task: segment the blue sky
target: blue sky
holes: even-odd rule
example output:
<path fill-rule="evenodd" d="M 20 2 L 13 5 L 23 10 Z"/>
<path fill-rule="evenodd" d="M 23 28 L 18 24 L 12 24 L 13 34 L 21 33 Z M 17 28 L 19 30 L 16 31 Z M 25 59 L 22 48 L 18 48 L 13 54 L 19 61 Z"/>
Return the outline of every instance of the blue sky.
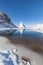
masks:
<path fill-rule="evenodd" d="M 17 25 L 18 24 L 22 21 L 25 25 L 32 25 L 36 24 L 43 23 L 43 0 L 0 0 L 0 10 L 8 14 L 9 18 L 10 17 L 12 21 L 13 22 Z"/>

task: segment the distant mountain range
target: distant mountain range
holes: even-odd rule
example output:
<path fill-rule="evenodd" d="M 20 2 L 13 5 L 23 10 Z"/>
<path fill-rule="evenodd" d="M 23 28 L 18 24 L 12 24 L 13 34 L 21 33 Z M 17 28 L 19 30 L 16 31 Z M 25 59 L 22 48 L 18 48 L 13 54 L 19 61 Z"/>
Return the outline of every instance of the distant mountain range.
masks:
<path fill-rule="evenodd" d="M 23 33 L 24 30 L 30 30 L 39 32 L 43 33 L 43 24 L 39 24 L 31 26 L 27 26 L 27 28 L 21 21 L 19 25 L 20 26 L 17 26 L 11 22 L 11 20 L 8 15 L 4 13 L 1 11 L 0 12 L 0 29 L 3 28 L 16 28 L 18 29 L 10 30 L 0 30 L 0 34 L 7 34 L 5 33 L 10 34 L 11 34 L 17 30 L 21 33 Z"/>
<path fill-rule="evenodd" d="M 43 33 L 43 24 L 36 24 L 38 25 L 29 26 L 28 25 L 27 30 L 30 30 Z"/>

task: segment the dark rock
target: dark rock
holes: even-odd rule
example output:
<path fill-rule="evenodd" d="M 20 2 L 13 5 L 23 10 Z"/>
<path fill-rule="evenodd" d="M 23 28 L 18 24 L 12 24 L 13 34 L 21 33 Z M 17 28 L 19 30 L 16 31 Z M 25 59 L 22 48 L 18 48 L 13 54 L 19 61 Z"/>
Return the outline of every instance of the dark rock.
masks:
<path fill-rule="evenodd" d="M 13 28 L 17 26 L 15 25 L 11 22 L 11 20 L 8 15 L 4 13 L 1 11 L 0 12 L 0 28 Z M 5 33 L 10 34 L 12 33 L 17 30 L 12 31 L 10 30 L 11 31 L 7 30 L 5 31 L 0 31 L 0 34 L 7 34 Z"/>

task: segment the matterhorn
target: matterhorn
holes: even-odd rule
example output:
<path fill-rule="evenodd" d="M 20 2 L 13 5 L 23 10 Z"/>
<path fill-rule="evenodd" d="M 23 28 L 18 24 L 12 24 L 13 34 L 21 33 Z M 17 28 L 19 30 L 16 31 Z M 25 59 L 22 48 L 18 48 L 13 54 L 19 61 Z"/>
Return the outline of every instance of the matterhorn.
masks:
<path fill-rule="evenodd" d="M 22 34 L 23 33 L 25 29 L 25 26 L 21 21 L 18 27 L 20 29 L 18 31 Z"/>

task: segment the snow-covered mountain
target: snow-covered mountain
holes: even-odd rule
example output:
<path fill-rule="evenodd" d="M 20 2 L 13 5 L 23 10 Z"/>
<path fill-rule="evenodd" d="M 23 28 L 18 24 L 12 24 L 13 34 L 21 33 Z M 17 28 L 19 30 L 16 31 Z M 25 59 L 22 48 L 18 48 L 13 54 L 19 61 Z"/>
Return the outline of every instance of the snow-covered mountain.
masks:
<path fill-rule="evenodd" d="M 25 29 L 25 26 L 21 21 L 18 27 L 20 29 L 18 31 L 22 34 Z"/>
<path fill-rule="evenodd" d="M 12 28 L 12 27 L 15 27 L 16 28 L 17 26 L 11 22 L 11 19 L 7 15 L 1 11 L 0 11 L 0 28 Z M 0 31 L 0 33 L 11 33 L 14 32 L 14 31 L 8 31 L 7 29 L 6 31 Z M 15 31 L 16 31 L 16 30 Z"/>
<path fill-rule="evenodd" d="M 28 26 L 27 29 L 30 30 L 31 30 L 43 33 L 43 24 L 36 24 L 38 25 Z"/>
<path fill-rule="evenodd" d="M 25 26 L 21 21 L 20 24 L 19 23 L 18 27 L 14 24 L 12 23 L 10 18 L 4 13 L 1 11 L 0 10 L 0 30 L 2 27 L 3 28 L 16 28 L 18 29 L 10 30 L 5 30 L 1 31 L 1 29 L 0 32 L 0 34 L 4 34 L 2 33 L 7 34 L 5 33 L 9 34 L 15 32 L 17 30 L 21 33 L 23 33 L 24 30 L 31 30 L 43 33 L 43 24 L 39 24 L 31 26 L 25 27 Z"/>

